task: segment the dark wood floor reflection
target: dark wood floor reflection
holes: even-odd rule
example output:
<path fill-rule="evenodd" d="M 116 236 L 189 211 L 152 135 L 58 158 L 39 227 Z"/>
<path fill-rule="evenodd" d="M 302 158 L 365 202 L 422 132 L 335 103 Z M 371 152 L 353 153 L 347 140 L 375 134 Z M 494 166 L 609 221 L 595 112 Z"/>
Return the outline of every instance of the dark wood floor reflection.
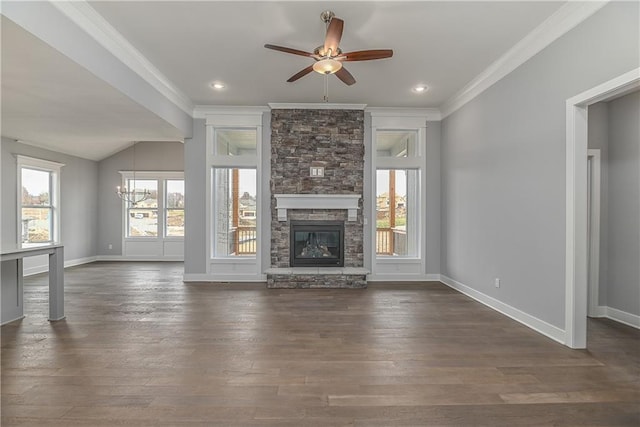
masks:
<path fill-rule="evenodd" d="M 529 425 L 640 426 L 640 331 L 608 321 L 589 321 L 589 351 L 575 351 L 561 345 L 438 283 L 410 284 L 373 284 L 366 290 L 266 290 L 263 284 L 183 284 L 180 263 L 96 263 L 66 270 L 66 320 L 49 324 L 46 319 L 47 307 L 46 276 L 26 279 L 26 319 L 2 327 L 2 426 L 369 426 L 508 426 Z"/>

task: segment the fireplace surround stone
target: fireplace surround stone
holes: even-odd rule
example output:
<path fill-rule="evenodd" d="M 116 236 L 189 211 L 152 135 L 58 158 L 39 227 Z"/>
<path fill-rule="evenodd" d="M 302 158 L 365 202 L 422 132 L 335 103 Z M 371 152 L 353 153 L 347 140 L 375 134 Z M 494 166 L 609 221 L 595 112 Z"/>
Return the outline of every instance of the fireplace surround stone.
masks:
<path fill-rule="evenodd" d="M 364 268 L 362 196 L 357 199 L 357 212 L 354 219 L 353 210 L 341 209 L 287 209 L 286 218 L 278 217 L 276 194 L 287 194 L 320 195 L 362 195 L 364 180 L 364 111 L 358 110 L 272 109 L 271 116 L 271 268 L 267 269 L 267 288 L 366 288 L 366 272 Z M 322 267 L 316 271 L 292 269 L 290 265 L 290 221 L 344 221 L 344 267 Z M 326 174 L 322 177 L 312 177 L 309 172 L 311 166 L 323 166 Z"/>

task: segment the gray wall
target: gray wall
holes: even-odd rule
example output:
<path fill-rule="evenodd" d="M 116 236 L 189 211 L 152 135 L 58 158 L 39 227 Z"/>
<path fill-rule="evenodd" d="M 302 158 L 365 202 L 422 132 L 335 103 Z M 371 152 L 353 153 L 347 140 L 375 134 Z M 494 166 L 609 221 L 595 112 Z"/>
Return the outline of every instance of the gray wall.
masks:
<path fill-rule="evenodd" d="M 426 239 L 426 274 L 439 274 L 441 261 L 441 220 L 440 216 L 441 212 L 441 161 L 441 122 L 428 122 L 427 127 L 426 146 Z"/>
<path fill-rule="evenodd" d="M 53 161 L 66 164 L 61 170 L 60 181 L 60 213 L 61 241 L 65 248 L 65 261 L 76 260 L 96 256 L 97 251 L 98 183 L 98 166 L 96 162 L 15 142 L 9 139 L 1 138 L 1 174 L 2 184 L 1 203 L 2 217 L 1 234 L 2 246 L 11 247 L 17 245 L 17 170 L 15 154 Z"/>
<path fill-rule="evenodd" d="M 445 118 L 442 124 L 442 274 L 564 330 L 565 274 L 565 100 L 639 66 L 638 2 L 615 3 L 609 4 L 460 109 Z M 502 280 L 500 288 L 494 288 L 493 281 L 497 276 Z"/>
<path fill-rule="evenodd" d="M 128 171 L 133 170 L 133 147 L 129 147 L 99 162 L 98 167 L 98 212 L 97 216 L 99 225 L 97 255 L 118 256 L 122 255 L 122 203 L 115 193 L 116 187 L 122 183 L 122 177 L 119 171 Z M 140 142 L 136 145 L 135 154 L 135 171 L 184 171 L 184 145 L 179 142 Z M 188 195 L 184 196 L 188 204 Z M 108 249 L 110 243 L 113 249 Z"/>
<path fill-rule="evenodd" d="M 607 294 L 606 298 L 607 306 L 640 316 L 640 144 L 640 92 L 636 92 L 610 102 L 608 112 L 609 131 L 608 184 L 608 279 L 606 283 Z"/>
<path fill-rule="evenodd" d="M 206 128 L 204 119 L 193 119 L 193 137 L 185 139 L 184 149 L 185 193 L 185 245 L 184 264 L 185 274 L 205 274 L 207 270 L 206 243 L 206 181 L 207 173 Z"/>

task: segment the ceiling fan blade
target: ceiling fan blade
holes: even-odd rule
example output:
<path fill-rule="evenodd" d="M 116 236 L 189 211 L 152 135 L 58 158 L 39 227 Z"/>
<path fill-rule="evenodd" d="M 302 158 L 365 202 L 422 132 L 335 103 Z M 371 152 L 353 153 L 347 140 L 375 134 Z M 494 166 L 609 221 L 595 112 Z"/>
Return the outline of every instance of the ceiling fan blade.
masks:
<path fill-rule="evenodd" d="M 331 56 L 335 56 L 338 51 L 338 47 L 342 36 L 343 31 L 344 21 L 338 18 L 333 17 L 331 20 L 327 29 L 324 46 L 324 50 L 325 56 L 331 49 Z"/>
<path fill-rule="evenodd" d="M 302 56 L 315 58 L 316 56 L 312 53 L 294 49 L 285 47 L 268 44 L 265 44 L 264 47 L 270 49 L 283 52 Z"/>
<path fill-rule="evenodd" d="M 287 82 L 293 82 L 308 74 L 312 71 L 313 71 L 313 65 L 310 65 L 294 75 L 287 80 Z"/>
<path fill-rule="evenodd" d="M 393 50 L 389 49 L 380 49 L 376 50 L 367 50 L 350 52 L 341 54 L 337 59 L 343 61 L 359 61 L 380 59 L 392 57 L 393 55 Z"/>
<path fill-rule="evenodd" d="M 356 82 L 355 78 L 343 67 L 335 73 L 335 74 L 341 81 L 350 86 L 351 85 L 355 84 Z"/>

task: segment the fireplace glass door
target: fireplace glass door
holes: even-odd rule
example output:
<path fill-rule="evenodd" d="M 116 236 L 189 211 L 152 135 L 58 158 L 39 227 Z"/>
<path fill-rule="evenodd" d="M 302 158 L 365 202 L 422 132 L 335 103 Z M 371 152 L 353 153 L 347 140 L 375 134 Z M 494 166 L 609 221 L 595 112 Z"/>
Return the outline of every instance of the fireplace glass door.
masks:
<path fill-rule="evenodd" d="M 290 265 L 293 267 L 304 266 L 331 266 L 340 267 L 344 266 L 344 223 L 339 221 L 291 221 Z"/>

